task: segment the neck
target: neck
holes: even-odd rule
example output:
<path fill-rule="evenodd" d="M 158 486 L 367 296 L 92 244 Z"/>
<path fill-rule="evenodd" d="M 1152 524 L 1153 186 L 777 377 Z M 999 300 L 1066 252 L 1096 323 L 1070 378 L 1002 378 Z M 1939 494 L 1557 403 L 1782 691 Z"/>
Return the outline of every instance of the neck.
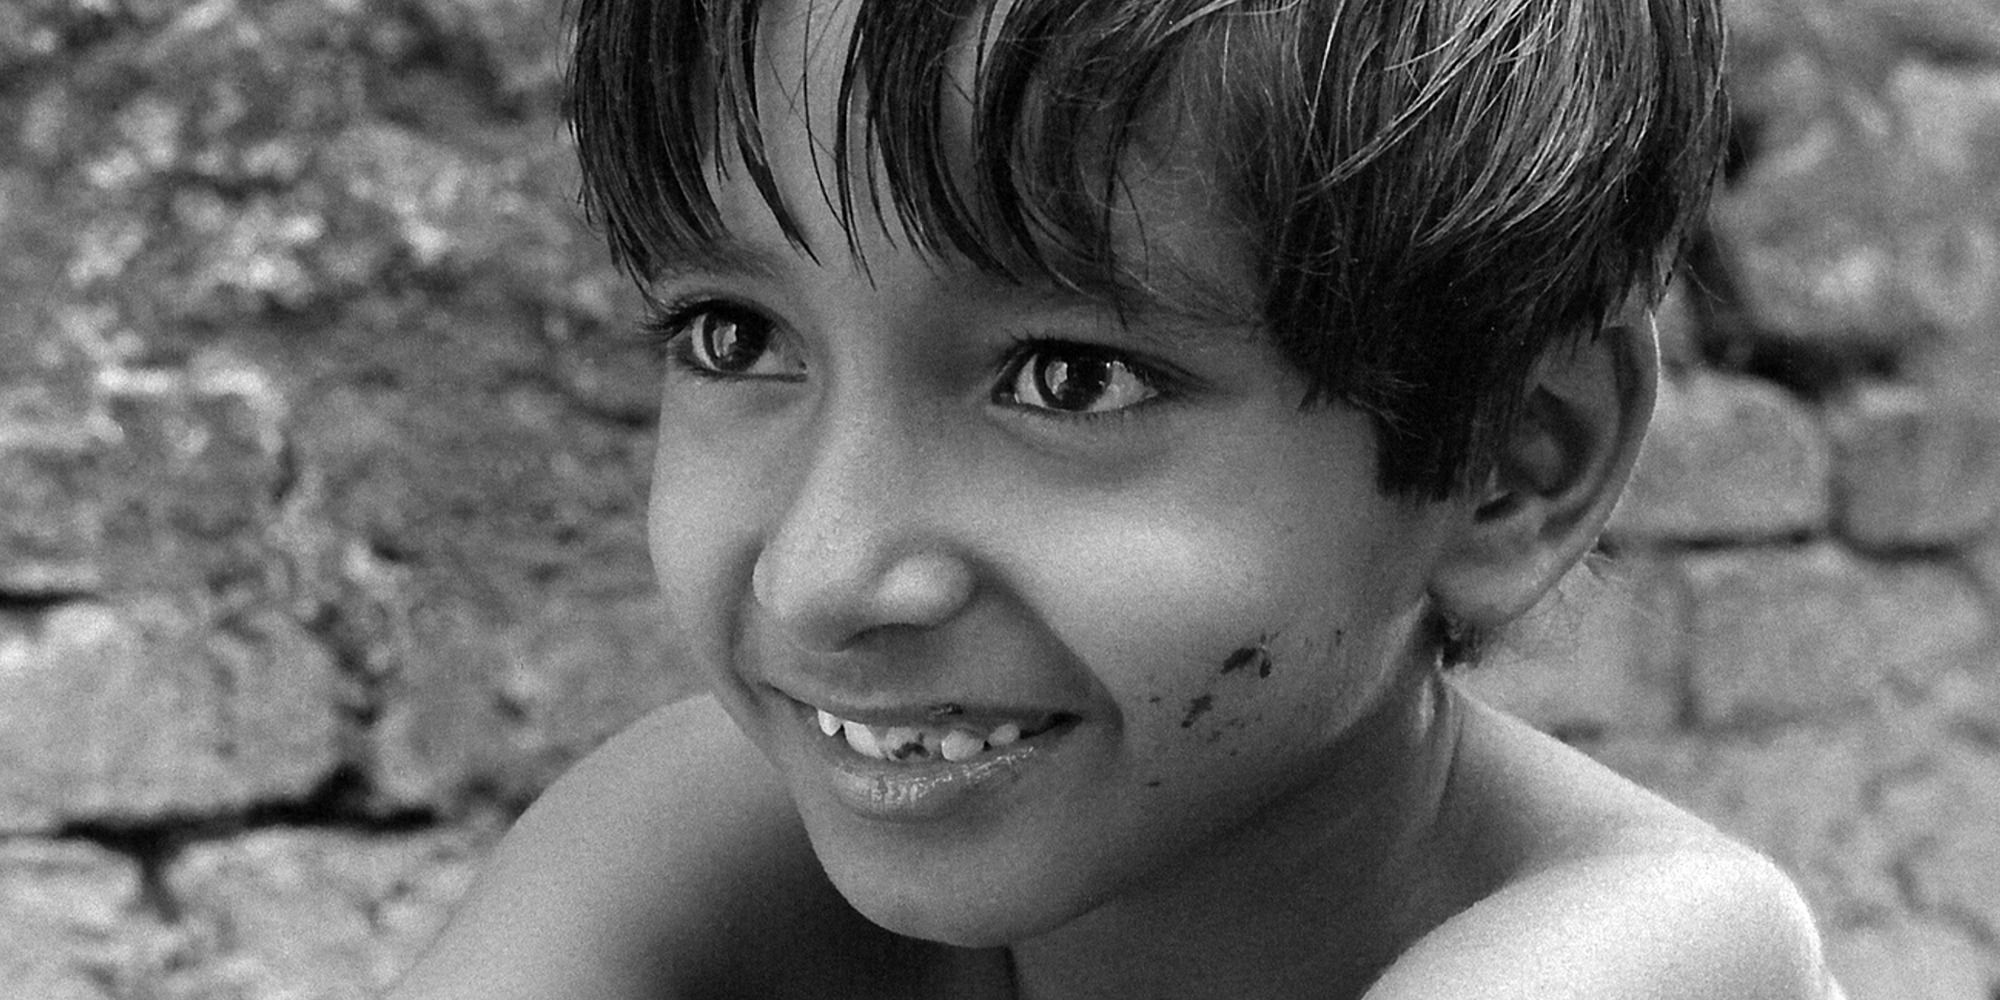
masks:
<path fill-rule="evenodd" d="M 1240 826 L 1239 832 L 1143 886 L 1043 937 L 1016 946 L 1012 955 L 1021 999 L 1302 996 L 1357 997 L 1409 944 L 1468 902 L 1443 819 L 1459 716 L 1445 687 L 1433 673 L 1425 672 L 1393 691 L 1334 751 L 1324 779 L 1307 786 Z"/>

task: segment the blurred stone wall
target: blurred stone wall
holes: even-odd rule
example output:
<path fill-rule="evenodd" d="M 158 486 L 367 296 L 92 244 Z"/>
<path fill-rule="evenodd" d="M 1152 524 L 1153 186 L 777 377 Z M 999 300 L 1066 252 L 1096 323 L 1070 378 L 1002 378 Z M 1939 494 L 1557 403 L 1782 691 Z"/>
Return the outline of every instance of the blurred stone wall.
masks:
<path fill-rule="evenodd" d="M 687 689 L 654 638 L 642 520 L 653 390 L 650 359 L 622 333 L 635 305 L 573 209 L 574 176 L 554 104 L 559 0 L 7 0 L 0 21 L 0 995 L 42 998 L 362 998 L 393 976 L 444 918 L 500 828 L 552 776 L 626 721 Z M 1598 558 L 1468 683 L 1771 853 L 1803 882 L 1855 1000 L 2000 997 L 2000 681 L 1993 666 L 2000 560 L 2000 5 L 1991 0 L 1731 0 L 1738 153 L 1697 261 L 1662 318 L 1671 373 L 1637 482 Z"/>

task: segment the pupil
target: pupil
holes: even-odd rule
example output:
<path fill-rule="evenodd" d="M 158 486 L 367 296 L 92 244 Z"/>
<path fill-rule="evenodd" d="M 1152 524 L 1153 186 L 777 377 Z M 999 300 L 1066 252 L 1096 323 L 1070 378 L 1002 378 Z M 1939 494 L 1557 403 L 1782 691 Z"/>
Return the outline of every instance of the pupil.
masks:
<path fill-rule="evenodd" d="M 724 370 L 740 370 L 753 365 L 762 348 L 753 337 L 746 336 L 741 325 L 732 319 L 710 315 L 703 320 L 703 337 L 707 348 L 717 367 Z"/>
<path fill-rule="evenodd" d="M 1045 363 L 1042 373 L 1043 387 L 1053 405 L 1058 409 L 1071 410 L 1085 410 L 1101 396 L 1110 380 L 1110 361 L 1101 359 L 1052 359 Z"/>

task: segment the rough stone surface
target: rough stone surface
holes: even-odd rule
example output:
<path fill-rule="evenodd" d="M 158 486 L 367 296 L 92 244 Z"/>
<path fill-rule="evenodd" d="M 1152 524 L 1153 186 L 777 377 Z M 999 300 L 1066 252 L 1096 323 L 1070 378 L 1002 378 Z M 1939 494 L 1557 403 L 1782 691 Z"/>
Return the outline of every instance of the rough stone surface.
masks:
<path fill-rule="evenodd" d="M 101 381 L 113 437 L 102 454 L 106 494 L 102 528 L 106 589 L 152 591 L 200 587 L 236 604 L 249 605 L 283 586 L 269 575 L 281 573 L 264 533 L 277 517 L 277 504 L 286 485 L 280 426 L 282 406 L 268 380 L 255 368 L 237 367 L 189 374 L 173 371 L 123 371 L 106 374 Z"/>
<path fill-rule="evenodd" d="M 1520 716 L 1545 731 L 1573 735 L 1599 735 L 1611 732 L 1662 732 L 1678 725 L 1684 682 L 1682 664 L 1685 600 L 1684 587 L 1674 566 L 1657 560 L 1635 559 L 1593 559 L 1571 571 L 1531 617 L 1510 627 L 1499 639 L 1486 662 L 1457 676 L 1457 682 L 1489 703 Z"/>
<path fill-rule="evenodd" d="M 0 984 L 7 996 L 43 1000 L 110 1000 L 139 995 L 175 949 L 175 940 L 144 904 L 140 866 L 125 855 L 80 842 L 36 840 L 0 840 Z"/>
<path fill-rule="evenodd" d="M 388 803 L 405 806 L 451 799 L 461 788 L 478 787 L 509 801 L 525 801 L 580 756 L 636 717 L 690 690 L 688 678 L 665 658 L 656 633 L 657 607 L 651 594 L 599 602 L 563 601 L 515 622 L 433 616 L 405 623 L 396 657 L 409 667 L 388 681 L 387 707 L 371 731 L 369 769 L 379 795 Z"/>
<path fill-rule="evenodd" d="M 1877 784 L 1875 804 L 1892 836 L 1910 846 L 1901 869 L 1906 893 L 1917 906 L 1928 912 L 1948 915 L 1975 940 L 1991 940 L 2000 935 L 2000 828 L 1992 820 L 2000 811 L 2000 759 L 1996 759 L 1994 709 L 2000 702 L 1991 686 L 1986 686 L 1973 711 L 1966 705 L 1941 705 L 1936 717 L 1947 738 L 1933 742 L 1915 765 Z"/>
<path fill-rule="evenodd" d="M 1691 695 L 1694 718 L 1702 726 L 1732 726 L 1767 721 L 1798 721 L 1840 712 L 1896 688 L 1924 685 L 1943 672 L 1988 655 L 1992 633 L 1983 602 L 1970 581 L 1949 566 L 1918 563 L 1875 564 L 1859 560 L 1828 544 L 1802 548 L 1695 556 L 1686 562 L 1690 588 Z"/>
<path fill-rule="evenodd" d="M 1995 962 L 1986 946 L 1963 931 L 1940 922 L 1904 918 L 1883 923 L 1836 929 L 1828 935 L 1826 952 L 1829 965 L 1850 997 L 1913 1000 L 1991 1000 L 2000 977 L 2000 963 Z"/>
<path fill-rule="evenodd" d="M 1620 540 L 1754 539 L 1780 537 L 1823 528 L 1829 515 L 1829 449 L 1817 420 L 1804 405 L 1766 382 L 1704 374 L 1663 382 L 1653 422 L 1628 491 L 1613 514 L 1608 534 Z"/>
<path fill-rule="evenodd" d="M 1992 72 L 1963 72 L 1799 45 L 1790 43 L 1758 54 L 1741 70 L 1755 81 L 1741 90 L 1745 132 L 1756 145 L 1756 158 L 1720 195 L 1714 219 L 1716 245 L 1733 283 L 1745 326 L 1723 334 L 1770 340 L 1822 362 L 1839 363 L 1836 354 L 1851 351 L 1857 360 L 1979 338 L 1992 328 L 1994 279 L 2000 275 L 2000 235 L 1993 212 L 1966 208 L 1992 205 L 1996 187 L 1985 156 L 1953 156 L 1949 150 L 1989 150 L 2000 131 L 2000 89 Z M 1809 36 L 1822 35 L 1814 11 L 1794 21 Z"/>
<path fill-rule="evenodd" d="M 187 848 L 168 868 L 163 881 L 182 911 L 195 960 L 166 980 L 165 997 L 211 1000 L 360 1000 L 379 995 L 441 928 L 451 909 L 469 887 L 484 851 L 480 838 L 460 833 L 371 835 L 351 832 L 275 829 Z"/>
<path fill-rule="evenodd" d="M 1856 393 L 1831 409 L 1828 422 L 1835 455 L 1836 527 L 1842 536 L 1867 548 L 1930 547 L 1946 545 L 1979 535 L 2000 515 L 2000 408 L 1970 405 L 1912 386 L 1875 386 Z"/>
<path fill-rule="evenodd" d="M 190 614 L 170 601 L 134 601 L 117 604 L 73 602 L 42 613 L 12 614 L 0 620 L 0 830 L 45 830 L 73 820 L 134 822 L 238 808 L 266 800 L 306 796 L 324 780 L 337 764 L 333 663 L 324 651 L 290 619 L 267 613 L 219 623 L 211 630 L 190 626 Z"/>
<path fill-rule="evenodd" d="M 86 435 L 71 433 L 56 441 L 25 439 L 0 432 L 0 593 L 18 596 L 56 595 L 94 591 L 101 583 L 102 500 L 96 455 Z"/>

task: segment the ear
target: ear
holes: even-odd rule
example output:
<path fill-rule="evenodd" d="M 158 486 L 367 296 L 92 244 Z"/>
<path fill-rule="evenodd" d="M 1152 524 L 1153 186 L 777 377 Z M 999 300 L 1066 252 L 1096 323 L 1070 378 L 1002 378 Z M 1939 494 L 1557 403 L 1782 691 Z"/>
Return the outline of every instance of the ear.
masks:
<path fill-rule="evenodd" d="M 1659 370 L 1658 346 L 1650 316 L 1632 308 L 1571 352 L 1559 349 L 1545 359 L 1529 389 L 1518 428 L 1505 445 L 1485 491 L 1465 503 L 1455 535 L 1441 554 L 1429 582 L 1434 605 L 1448 620 L 1481 629 L 1503 625 L 1532 607 L 1595 541 L 1628 480 L 1654 406 Z"/>

